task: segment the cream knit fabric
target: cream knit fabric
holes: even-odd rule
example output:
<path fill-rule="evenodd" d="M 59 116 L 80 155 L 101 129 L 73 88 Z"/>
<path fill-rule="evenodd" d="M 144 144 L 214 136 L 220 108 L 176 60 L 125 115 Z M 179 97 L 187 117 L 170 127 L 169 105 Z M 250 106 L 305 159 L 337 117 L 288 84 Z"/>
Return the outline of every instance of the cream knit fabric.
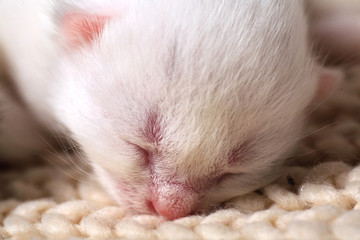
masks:
<path fill-rule="evenodd" d="M 311 115 L 311 120 L 307 127 L 304 137 L 292 159 L 294 163 L 286 170 L 278 180 L 258 191 L 237 198 L 225 204 L 223 208 L 208 214 L 191 216 L 172 221 L 168 221 L 157 216 L 145 215 L 132 216 L 125 214 L 124 208 L 113 203 L 93 181 L 78 181 L 71 177 L 79 175 L 75 169 L 63 167 L 62 170 L 49 166 L 35 166 L 21 170 L 0 170 L 0 239 L 170 239 L 174 240 L 199 239 L 275 239 L 338 239 L 351 240 L 360 239 L 360 165 L 356 166 L 360 156 L 360 70 L 349 70 L 346 81 L 327 103 L 320 106 Z M 53 162 L 53 157 L 49 157 L 49 162 Z"/>

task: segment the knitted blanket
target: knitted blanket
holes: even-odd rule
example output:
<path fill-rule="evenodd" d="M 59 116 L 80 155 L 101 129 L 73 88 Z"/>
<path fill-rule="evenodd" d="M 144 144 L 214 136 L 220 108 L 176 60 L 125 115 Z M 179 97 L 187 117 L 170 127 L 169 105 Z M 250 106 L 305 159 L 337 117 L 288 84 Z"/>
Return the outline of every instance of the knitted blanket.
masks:
<path fill-rule="evenodd" d="M 101 189 L 94 181 L 82 179 L 80 170 L 65 166 L 37 165 L 23 169 L 4 169 L 0 171 L 0 239 L 170 239 L 174 240 L 199 239 L 275 239 L 338 239 L 351 240 L 360 239 L 360 165 L 358 165 L 360 154 L 360 69 L 348 69 L 346 80 L 335 94 L 325 103 L 316 108 L 310 115 L 310 121 L 293 157 L 288 161 L 292 163 L 279 179 L 263 188 L 227 202 L 216 211 L 202 215 L 194 215 L 171 221 L 152 215 L 129 215 L 125 213 L 126 206 L 117 206 Z M 49 163 L 54 163 L 56 156 L 49 156 Z M 73 177 L 78 175 L 78 181 Z"/>

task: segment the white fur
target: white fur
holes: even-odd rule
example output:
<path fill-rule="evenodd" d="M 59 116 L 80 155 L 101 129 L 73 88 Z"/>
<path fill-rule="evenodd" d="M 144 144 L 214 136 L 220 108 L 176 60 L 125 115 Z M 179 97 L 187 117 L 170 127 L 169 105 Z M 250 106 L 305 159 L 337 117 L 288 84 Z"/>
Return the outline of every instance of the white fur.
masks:
<path fill-rule="evenodd" d="M 55 29 L 51 19 L 52 11 L 52 6 L 48 0 L 38 0 L 24 1 L 16 0 L 14 1 L 0 1 L 0 45 L 2 45 L 10 68 L 16 81 L 16 85 L 22 97 L 36 114 L 40 120 L 49 124 L 53 125 L 54 120 L 50 114 L 48 114 L 49 111 L 46 99 L 48 98 L 48 85 L 51 81 L 49 70 L 57 56 L 57 42 L 52 40 Z"/>
<path fill-rule="evenodd" d="M 69 1 L 61 9 L 71 11 L 72 4 L 76 10 L 94 13 L 101 6 L 98 14 L 108 13 L 113 17 L 106 25 L 100 37 L 91 44 L 75 50 L 59 51 L 61 45 L 51 40 L 52 26 L 32 16 L 32 21 L 39 22 L 38 37 L 29 42 L 44 39 L 45 43 L 37 43 L 36 47 L 47 46 L 51 49 L 39 50 L 39 58 L 20 52 L 10 52 L 14 60 L 32 58 L 38 59 L 42 68 L 31 66 L 32 72 L 20 61 L 17 66 L 20 72 L 17 76 L 19 88 L 35 112 L 47 118 L 44 122 L 58 121 L 71 132 L 74 139 L 80 144 L 103 184 L 118 202 L 140 212 L 149 212 L 147 201 L 154 198 L 164 204 L 174 196 L 184 196 L 180 200 L 185 213 L 180 209 L 175 209 L 177 215 L 188 214 L 199 205 L 198 200 L 209 206 L 255 189 L 274 178 L 276 167 L 280 165 L 300 134 L 305 109 L 313 97 L 316 89 L 318 69 L 313 60 L 307 40 L 307 25 L 302 9 L 302 1 L 272 0 L 205 1 L 186 0 L 182 1 L 154 0 L 120 1 Z M 140 133 L 146 126 L 147 112 L 156 112 L 161 130 L 161 140 L 156 144 L 148 141 Z M 248 146 L 245 156 L 237 164 L 230 166 L 227 161 L 233 148 L 246 141 Z M 144 164 L 144 156 L 135 149 L 134 144 L 154 154 L 152 168 Z M 199 196 L 186 200 L 186 194 L 196 192 Z M 131 194 L 122 192 L 124 183 Z M 52 9 L 45 6 L 46 13 L 51 16 Z M 34 90 L 29 92 L 29 83 Z M 186 190 L 183 186 L 189 187 L 194 190 Z M 0 39 L 8 34 L 0 34 Z"/>

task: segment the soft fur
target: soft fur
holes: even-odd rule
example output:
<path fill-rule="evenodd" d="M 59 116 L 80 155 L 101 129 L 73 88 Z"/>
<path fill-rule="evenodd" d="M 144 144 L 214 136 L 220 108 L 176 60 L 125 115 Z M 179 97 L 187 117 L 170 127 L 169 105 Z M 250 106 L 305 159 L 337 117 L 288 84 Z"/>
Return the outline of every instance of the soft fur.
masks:
<path fill-rule="evenodd" d="M 80 145 L 88 160 L 92 163 L 101 183 L 119 203 L 128 205 L 129 209 L 146 213 L 155 211 L 171 219 L 187 215 L 197 209 L 210 206 L 255 189 L 273 179 L 292 147 L 299 138 L 307 108 L 316 92 L 320 70 L 311 56 L 302 1 L 273 0 L 235 1 L 170 1 L 166 0 L 148 1 L 77 1 L 51 5 L 44 0 L 38 0 L 20 7 L 19 1 L 1 2 L 0 15 L 5 19 L 0 26 L 0 40 L 5 47 L 14 71 L 17 85 L 25 100 L 43 123 L 57 131 L 68 131 Z M 73 13 L 82 14 L 86 22 L 89 16 L 106 17 L 99 33 L 93 35 L 90 42 L 69 42 L 63 19 Z M 13 23 L 9 15 L 16 15 L 20 20 Z M 8 10 L 17 6 L 18 15 Z M 13 40 L 25 48 L 14 47 Z"/>
<path fill-rule="evenodd" d="M 313 96 L 316 84 L 316 74 L 306 41 L 306 23 L 298 4 L 284 2 L 280 4 L 268 1 L 242 2 L 215 2 L 210 3 L 190 1 L 181 4 L 167 1 L 147 2 L 138 1 L 132 4 L 119 16 L 107 24 L 99 40 L 64 58 L 60 65 L 56 90 L 61 98 L 55 98 L 56 114 L 72 132 L 95 166 L 102 182 L 112 195 L 123 204 L 127 203 L 131 208 L 146 212 L 148 201 L 153 203 L 157 211 L 171 218 L 188 214 L 196 208 L 200 199 L 208 203 L 216 203 L 247 192 L 268 181 L 270 170 L 295 141 L 306 108 Z M 141 136 L 153 114 L 161 135 L 158 142 L 152 142 Z M 242 158 L 230 165 L 228 160 L 234 148 L 247 142 Z M 121 197 L 123 190 L 133 193 L 132 199 Z M 145 159 L 143 152 L 136 148 L 146 150 L 152 159 Z"/>

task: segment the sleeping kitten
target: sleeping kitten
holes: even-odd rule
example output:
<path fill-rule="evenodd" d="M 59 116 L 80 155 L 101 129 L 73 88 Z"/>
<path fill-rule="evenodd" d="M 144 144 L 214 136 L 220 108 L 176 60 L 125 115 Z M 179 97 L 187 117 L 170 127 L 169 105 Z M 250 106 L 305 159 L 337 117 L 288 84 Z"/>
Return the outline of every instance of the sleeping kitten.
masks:
<path fill-rule="evenodd" d="M 308 27 L 303 8 L 303 1 L 271 0 L 207 0 L 171 1 L 167 0 L 103 1 L 69 1 L 52 4 L 45 0 L 19 1 L 0 1 L 0 42 L 3 46 L 19 94 L 39 122 L 55 132 L 70 132 L 73 139 L 77 141 L 102 184 L 117 201 L 134 212 L 147 213 L 155 212 L 170 219 L 186 216 L 198 209 L 211 206 L 256 189 L 274 179 L 301 133 L 308 106 L 325 98 L 333 88 L 339 80 L 339 73 L 326 70 L 315 62 L 308 39 Z"/>

